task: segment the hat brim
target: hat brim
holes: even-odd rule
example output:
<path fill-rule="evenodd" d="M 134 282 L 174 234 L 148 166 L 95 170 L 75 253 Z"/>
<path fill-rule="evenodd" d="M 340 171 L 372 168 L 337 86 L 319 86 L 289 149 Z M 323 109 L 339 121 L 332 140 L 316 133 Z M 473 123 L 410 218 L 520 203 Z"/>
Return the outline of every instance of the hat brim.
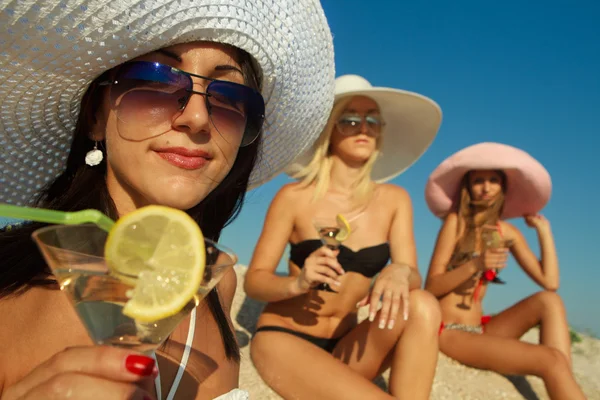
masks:
<path fill-rule="evenodd" d="M 382 141 L 381 152 L 372 169 L 371 179 L 379 183 L 389 181 L 404 172 L 422 156 L 432 143 L 438 133 L 442 119 L 442 111 L 438 104 L 432 100 L 419 94 L 398 89 L 379 87 L 374 87 L 369 89 L 346 91 L 335 95 L 335 103 L 347 97 L 364 96 L 371 98 L 378 104 L 382 117 L 386 124 L 382 134 Z M 304 167 L 311 161 L 315 150 L 314 145 L 293 162 L 286 170 L 287 174 L 291 176 Z"/>
<path fill-rule="evenodd" d="M 550 199 L 552 187 L 551 178 L 547 170 L 536 160 L 524 151 L 508 145 L 497 143 L 481 143 L 463 149 L 444 160 L 431 174 L 425 187 L 425 198 L 428 206 L 434 215 L 443 218 L 450 212 L 456 209 L 460 186 L 465 173 L 471 170 L 503 170 L 507 176 L 505 200 L 502 217 L 506 219 L 535 214 L 542 210 Z"/>

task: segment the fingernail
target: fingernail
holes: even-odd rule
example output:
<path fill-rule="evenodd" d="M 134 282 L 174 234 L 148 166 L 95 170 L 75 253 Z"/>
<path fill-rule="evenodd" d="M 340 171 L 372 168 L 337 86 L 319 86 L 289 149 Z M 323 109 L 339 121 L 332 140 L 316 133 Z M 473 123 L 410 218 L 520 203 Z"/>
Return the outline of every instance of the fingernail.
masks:
<path fill-rule="evenodd" d="M 342 283 L 338 281 L 334 281 L 334 284 L 338 286 L 342 285 L 340 284 Z"/>
<path fill-rule="evenodd" d="M 150 376 L 154 373 L 155 367 L 155 360 L 149 357 L 141 355 L 129 355 L 126 359 L 126 369 L 131 372 L 137 375 L 144 376 Z"/>
<path fill-rule="evenodd" d="M 359 302 L 357 303 L 356 304 L 356 308 L 360 308 L 360 302 Z"/>
<path fill-rule="evenodd" d="M 408 318 L 408 313 L 406 312 L 404 312 L 403 317 L 406 322 Z"/>
<path fill-rule="evenodd" d="M 150 396 L 146 395 L 145 394 L 143 400 L 153 400 Z"/>
<path fill-rule="evenodd" d="M 379 329 L 384 329 L 385 327 L 385 321 L 381 320 L 379 323 Z"/>
<path fill-rule="evenodd" d="M 369 321 L 372 322 L 374 321 L 375 317 L 375 313 L 370 313 L 369 317 Z"/>
<path fill-rule="evenodd" d="M 393 329 L 394 325 L 394 320 L 390 320 L 388 324 L 388 329 L 391 329 L 389 330 Z"/>

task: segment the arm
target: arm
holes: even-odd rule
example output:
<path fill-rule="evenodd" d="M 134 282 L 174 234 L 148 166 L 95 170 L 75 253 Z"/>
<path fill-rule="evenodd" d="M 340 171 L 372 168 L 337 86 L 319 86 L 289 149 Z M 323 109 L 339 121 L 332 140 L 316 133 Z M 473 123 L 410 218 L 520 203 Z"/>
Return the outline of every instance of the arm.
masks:
<path fill-rule="evenodd" d="M 393 328 L 401 306 L 403 319 L 407 321 L 409 309 L 409 291 L 420 288 L 421 284 L 421 278 L 417 266 L 417 257 L 413 229 L 413 211 L 409 194 L 402 188 L 392 185 L 386 185 L 390 193 L 391 200 L 396 206 L 392 219 L 389 234 L 389 239 L 391 255 L 391 263 L 382 270 L 375 280 L 370 292 L 356 306 L 360 307 L 369 304 L 369 319 L 372 323 L 376 315 L 378 303 L 381 299 L 382 306 L 379 318 L 379 328 L 383 329 L 387 325 L 389 329 Z"/>
<path fill-rule="evenodd" d="M 292 185 L 285 185 L 275 196 L 268 210 L 261 235 L 258 241 L 247 272 L 244 284 L 244 288 L 248 296 L 259 301 L 270 302 L 275 302 L 291 298 L 300 294 L 295 285 L 296 277 L 282 277 L 275 274 L 276 268 L 282 256 L 293 229 L 294 223 L 293 206 L 294 190 Z"/>
<path fill-rule="evenodd" d="M 311 254 L 306 260 L 299 276 L 280 277 L 275 274 L 275 270 L 293 230 L 294 224 L 294 216 L 292 211 L 297 207 L 299 193 L 294 188 L 294 183 L 283 187 L 275 197 L 266 216 L 263 230 L 256 247 L 247 273 L 244 287 L 248 296 L 257 300 L 267 302 L 276 302 L 292 298 L 307 293 L 315 283 L 325 282 L 331 285 L 340 285 L 336 277 L 344 272 L 336 258 L 336 254 L 330 249 L 322 247 Z"/>
<path fill-rule="evenodd" d="M 405 268 L 408 275 L 409 290 L 419 289 L 422 284 L 422 279 L 417 266 L 417 255 L 414 235 L 413 214 L 412 202 L 407 191 L 401 187 L 389 186 L 394 192 L 394 196 L 397 206 L 392 221 L 390 229 L 389 237 L 391 256 L 391 263 L 385 268 Z"/>
<path fill-rule="evenodd" d="M 474 260 L 465 263 L 451 271 L 446 271 L 455 248 L 457 239 L 456 234 L 458 222 L 458 217 L 456 213 L 451 213 L 445 219 L 438 236 L 430 264 L 425 287 L 431 293 L 438 298 L 442 297 L 471 278 L 479 269 Z"/>
<path fill-rule="evenodd" d="M 503 224 L 508 234 L 507 236 L 515 241 L 511 248 L 511 252 L 522 269 L 539 285 L 547 290 L 556 291 L 559 287 L 559 273 L 558 260 L 554 241 L 549 222 L 543 216 L 527 216 L 525 219 L 528 225 L 536 229 L 540 245 L 541 259 L 538 259 L 531 250 L 521 232 L 515 227 L 507 222 Z"/>

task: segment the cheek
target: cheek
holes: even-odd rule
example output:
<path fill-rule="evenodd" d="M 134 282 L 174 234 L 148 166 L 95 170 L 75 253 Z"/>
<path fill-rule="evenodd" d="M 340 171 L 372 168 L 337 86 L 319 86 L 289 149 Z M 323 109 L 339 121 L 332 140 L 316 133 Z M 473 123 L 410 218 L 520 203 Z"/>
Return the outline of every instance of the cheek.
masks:
<path fill-rule="evenodd" d="M 144 144 L 135 142 L 129 142 L 120 138 L 117 134 L 112 134 L 108 131 L 106 137 L 106 155 L 108 167 L 130 183 L 137 181 L 144 175 L 151 172 L 144 161 Z"/>

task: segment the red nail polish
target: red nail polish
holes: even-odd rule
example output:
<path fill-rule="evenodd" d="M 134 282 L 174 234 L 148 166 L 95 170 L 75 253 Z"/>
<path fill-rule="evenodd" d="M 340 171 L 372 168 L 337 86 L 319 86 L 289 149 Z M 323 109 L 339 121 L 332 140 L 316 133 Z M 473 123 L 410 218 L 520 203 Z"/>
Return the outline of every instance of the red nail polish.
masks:
<path fill-rule="evenodd" d="M 146 395 L 145 394 L 143 400 L 153 400 L 150 396 Z"/>
<path fill-rule="evenodd" d="M 155 365 L 155 360 L 149 357 L 141 355 L 129 355 L 126 359 L 125 365 L 127 370 L 137 375 L 144 376 L 151 376 L 153 372 Z"/>

